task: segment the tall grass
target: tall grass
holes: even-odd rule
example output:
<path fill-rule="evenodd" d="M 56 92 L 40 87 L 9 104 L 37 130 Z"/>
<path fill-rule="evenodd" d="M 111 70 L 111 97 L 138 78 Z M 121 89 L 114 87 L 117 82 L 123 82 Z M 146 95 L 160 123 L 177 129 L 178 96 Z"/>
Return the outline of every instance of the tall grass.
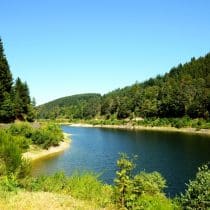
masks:
<path fill-rule="evenodd" d="M 80 173 L 76 173 L 71 176 L 67 176 L 62 172 L 58 172 L 53 175 L 49 176 L 42 176 L 35 178 L 29 178 L 22 183 L 22 187 L 30 191 L 38 191 L 51 192 L 65 194 L 70 195 L 76 198 L 83 200 L 87 200 L 96 203 L 100 206 L 105 206 L 112 203 L 112 199 L 113 189 L 112 187 L 103 183 L 99 180 L 97 175 L 91 172 Z"/>

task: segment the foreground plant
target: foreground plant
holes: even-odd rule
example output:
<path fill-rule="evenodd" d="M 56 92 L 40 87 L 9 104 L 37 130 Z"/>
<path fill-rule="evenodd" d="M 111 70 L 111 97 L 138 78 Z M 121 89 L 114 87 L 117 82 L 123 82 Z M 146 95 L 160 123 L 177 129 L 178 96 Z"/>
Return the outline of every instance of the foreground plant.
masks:
<path fill-rule="evenodd" d="M 183 209 L 192 210 L 196 209 L 197 210 L 205 210 L 210 209 L 210 171 L 208 167 L 208 165 L 203 165 L 202 167 L 198 168 L 198 172 L 197 172 L 195 180 L 191 181 L 190 180 L 188 185 L 187 183 L 187 189 L 185 192 L 185 194 L 181 194 L 181 196 L 179 200 L 183 208 Z"/>
<path fill-rule="evenodd" d="M 179 208 L 174 204 L 173 204 L 171 200 L 166 197 L 163 191 L 166 186 L 166 180 L 162 177 L 160 173 L 156 172 L 151 173 L 141 172 L 135 175 L 133 173 L 135 166 L 134 161 L 136 157 L 132 159 L 125 154 L 120 154 L 120 158 L 117 162 L 118 169 L 120 169 L 116 172 L 115 187 L 115 201 L 117 205 L 118 205 L 120 209 L 136 209 L 134 210 L 141 209 L 174 209 Z"/>

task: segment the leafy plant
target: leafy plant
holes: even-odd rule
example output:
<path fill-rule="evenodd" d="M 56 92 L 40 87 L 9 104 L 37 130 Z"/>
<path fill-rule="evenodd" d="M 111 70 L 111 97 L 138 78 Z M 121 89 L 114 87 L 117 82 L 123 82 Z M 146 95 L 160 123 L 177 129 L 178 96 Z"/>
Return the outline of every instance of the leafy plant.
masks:
<path fill-rule="evenodd" d="M 121 209 L 136 209 L 134 210 L 141 209 L 173 209 L 177 206 L 170 201 L 172 200 L 167 199 L 163 191 L 166 186 L 166 182 L 164 178 L 157 172 L 150 173 L 142 172 L 135 175 L 134 176 L 132 172 L 135 167 L 134 161 L 136 157 L 131 159 L 125 154 L 120 154 L 120 159 L 116 162 L 119 169 L 116 173 L 115 186 L 115 201 Z"/>
<path fill-rule="evenodd" d="M 208 167 L 208 165 L 203 165 L 202 167 L 198 168 L 198 172 L 197 172 L 195 180 L 191 181 L 190 180 L 188 185 L 187 183 L 187 189 L 185 192 L 185 194 L 181 194 L 181 196 L 179 200 L 183 208 L 183 209 L 192 210 L 196 209 L 199 210 L 205 210 L 210 209 L 210 171 Z"/>

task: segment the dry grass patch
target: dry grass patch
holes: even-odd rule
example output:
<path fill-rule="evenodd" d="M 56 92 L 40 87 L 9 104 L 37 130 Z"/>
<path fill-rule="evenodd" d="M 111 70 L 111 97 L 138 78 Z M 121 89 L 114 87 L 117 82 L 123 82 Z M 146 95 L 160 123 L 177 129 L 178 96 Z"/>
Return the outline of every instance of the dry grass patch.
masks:
<path fill-rule="evenodd" d="M 106 210 L 114 210 L 114 207 L 100 208 L 95 204 L 91 202 L 78 200 L 70 196 L 53 193 L 45 192 L 30 192 L 20 191 L 16 194 L 12 193 L 11 194 L 7 194 L 1 198 L 0 199 L 0 209 L 3 210 L 47 210 L 95 210 L 103 209 Z"/>

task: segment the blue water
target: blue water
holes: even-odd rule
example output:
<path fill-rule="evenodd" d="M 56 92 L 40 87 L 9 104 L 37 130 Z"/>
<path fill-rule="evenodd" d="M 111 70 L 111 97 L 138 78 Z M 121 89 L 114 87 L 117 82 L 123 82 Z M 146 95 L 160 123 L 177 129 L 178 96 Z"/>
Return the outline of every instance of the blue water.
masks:
<path fill-rule="evenodd" d="M 184 191 L 186 182 L 190 179 L 194 178 L 198 166 L 208 162 L 210 159 L 210 137 L 205 136 L 168 132 L 146 131 L 132 131 L 115 129 L 89 128 L 62 126 L 63 131 L 71 134 L 72 142 L 70 148 L 60 155 L 48 158 L 35 162 L 33 166 L 33 175 L 47 174 L 51 174 L 57 171 L 62 170 L 70 175 L 76 170 L 90 170 L 101 174 L 101 179 L 107 183 L 112 184 L 117 169 L 116 164 L 120 152 L 124 152 L 130 155 L 138 155 L 136 171 L 144 170 L 148 172 L 156 171 L 160 172 L 167 181 L 167 186 L 166 193 L 173 198 L 174 195 Z"/>

